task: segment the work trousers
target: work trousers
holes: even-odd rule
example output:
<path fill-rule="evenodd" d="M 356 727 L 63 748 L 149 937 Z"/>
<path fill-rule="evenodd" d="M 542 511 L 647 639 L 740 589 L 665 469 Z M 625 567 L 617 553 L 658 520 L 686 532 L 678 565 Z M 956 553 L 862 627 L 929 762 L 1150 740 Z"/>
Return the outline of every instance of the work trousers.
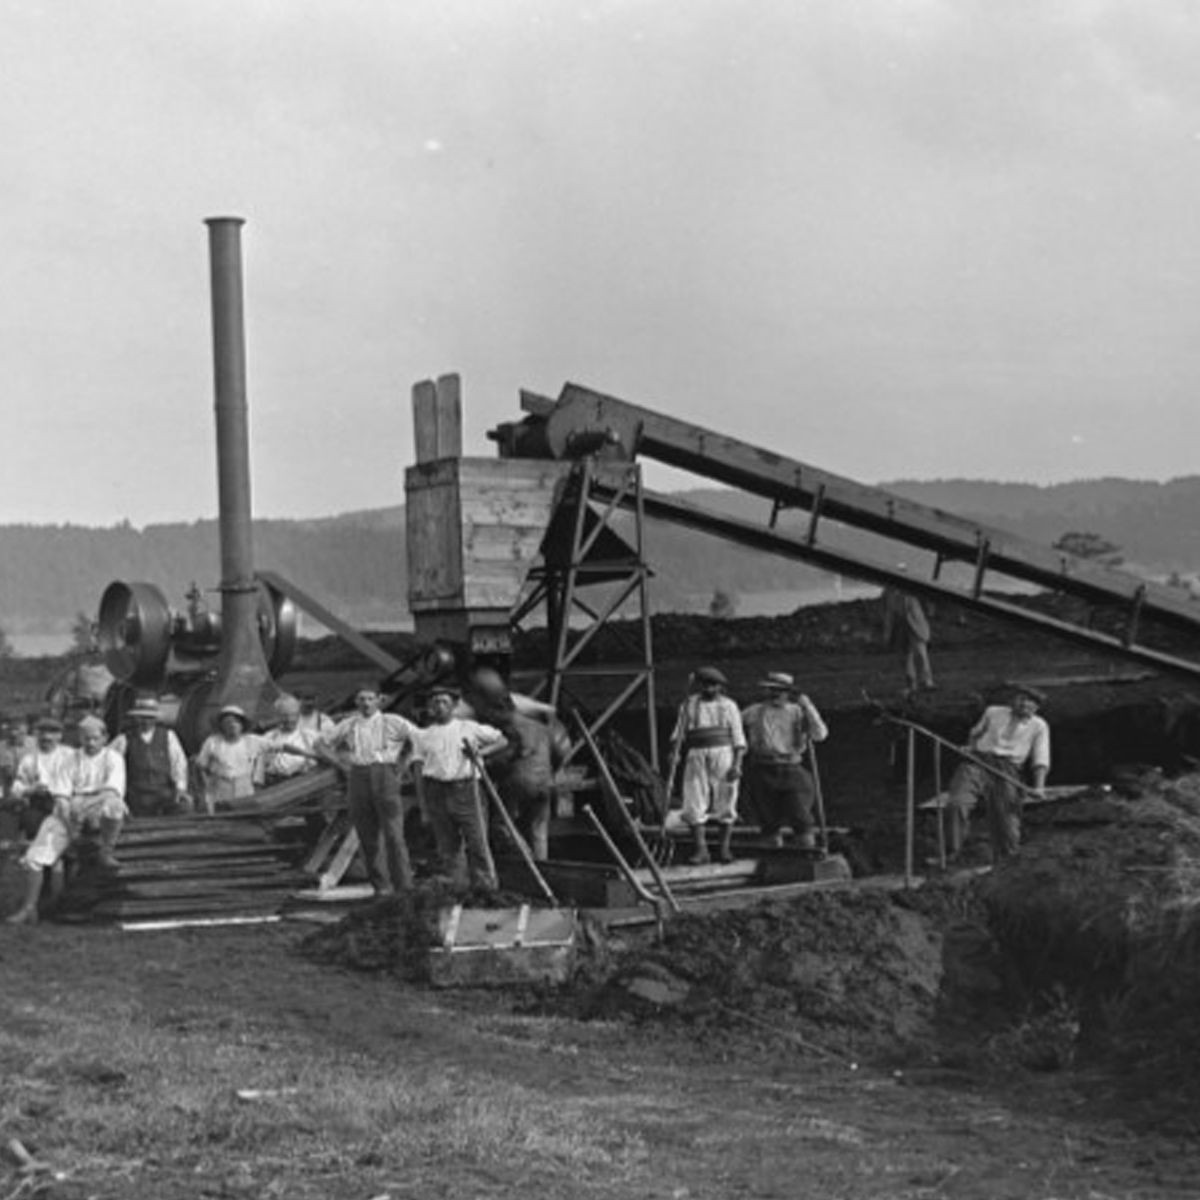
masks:
<path fill-rule="evenodd" d="M 472 885 L 494 890 L 498 887 L 497 875 L 487 838 L 487 825 L 476 781 L 472 779 L 447 781 L 433 779 L 427 776 L 424 780 L 426 815 L 433 830 L 441 871 L 452 878 L 459 878 L 462 852 L 465 846 L 467 870 Z"/>
<path fill-rule="evenodd" d="M 815 789 L 812 776 L 806 768 L 797 762 L 755 760 L 752 755 L 747 763 L 747 781 L 752 805 L 757 814 L 762 832 L 770 837 L 776 835 L 784 825 L 790 826 L 799 839 L 803 840 L 812 833 L 814 825 L 813 812 L 815 800 Z"/>
<path fill-rule="evenodd" d="M 737 817 L 738 781 L 728 781 L 727 775 L 734 762 L 734 748 L 730 745 L 690 749 L 684 761 L 682 787 L 682 820 L 692 826 L 703 826 L 711 815 L 719 823 L 732 825 Z"/>
<path fill-rule="evenodd" d="M 110 792 L 56 798 L 53 811 L 42 821 L 32 842 L 26 850 L 22 860 L 31 870 L 55 866 L 78 837 L 85 826 L 101 827 L 104 821 L 118 822 L 124 819 L 128 811 L 122 797 Z"/>
<path fill-rule="evenodd" d="M 519 830 L 529 844 L 534 858 L 540 862 L 548 859 L 548 835 L 553 792 L 552 781 L 541 772 L 527 772 L 518 769 L 498 777 L 496 783 L 501 797 Z"/>
<path fill-rule="evenodd" d="M 907 641 L 905 651 L 905 675 L 909 690 L 932 687 L 934 682 L 927 640 L 910 636 Z"/>
<path fill-rule="evenodd" d="M 1013 856 L 1019 848 L 1021 829 L 1022 795 L 1019 785 L 1020 768 L 1013 760 L 990 754 L 977 754 L 978 758 L 1000 773 L 1001 777 L 973 762 L 963 761 L 956 770 L 950 784 L 948 799 L 952 851 L 957 854 L 965 840 L 971 814 L 979 804 L 983 803 L 989 837 L 995 857 L 999 859 Z"/>
<path fill-rule="evenodd" d="M 378 895 L 389 895 L 412 887 L 413 875 L 405 836 L 400 782 L 395 764 L 378 763 L 350 766 L 348 786 L 348 811 L 359 838 L 370 884 Z"/>

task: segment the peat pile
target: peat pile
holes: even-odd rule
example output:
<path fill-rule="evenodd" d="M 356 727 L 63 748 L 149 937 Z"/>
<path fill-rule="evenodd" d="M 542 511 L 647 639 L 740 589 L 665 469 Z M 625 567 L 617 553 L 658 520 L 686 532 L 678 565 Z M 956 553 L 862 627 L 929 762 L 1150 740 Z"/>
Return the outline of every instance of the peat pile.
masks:
<path fill-rule="evenodd" d="M 1168 781 L 1150 774 L 1137 786 L 1126 786 L 1127 795 L 1097 796 L 1031 813 L 1030 836 L 1019 857 L 993 874 L 979 889 L 990 927 L 1016 993 L 1010 999 L 1072 1007 L 1077 1014 L 1080 1054 L 1126 1068 L 1133 1079 L 1154 1087 L 1200 1089 L 1200 905 L 1200 774 Z"/>
<path fill-rule="evenodd" d="M 941 978 L 941 940 L 932 922 L 899 899 L 882 892 L 827 891 L 748 909 L 679 916 L 667 925 L 663 942 L 651 946 L 600 944 L 581 964 L 573 983 L 554 1000 L 554 1010 L 581 1017 L 666 1022 L 680 1027 L 740 1034 L 762 1030 L 849 1057 L 873 1055 L 925 1040 L 932 1030 Z"/>

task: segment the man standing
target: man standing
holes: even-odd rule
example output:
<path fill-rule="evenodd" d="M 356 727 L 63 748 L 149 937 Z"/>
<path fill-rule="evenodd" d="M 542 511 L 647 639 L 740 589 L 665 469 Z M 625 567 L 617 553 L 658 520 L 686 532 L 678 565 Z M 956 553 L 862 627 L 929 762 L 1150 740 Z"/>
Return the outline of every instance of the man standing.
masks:
<path fill-rule="evenodd" d="M 7 919 L 9 923 L 36 923 L 44 869 L 57 867 L 66 851 L 77 839 L 85 826 L 98 826 L 99 838 L 97 862 L 112 871 L 119 867 L 113 851 L 127 812 L 124 801 L 125 779 L 124 759 L 106 745 L 106 728 L 99 718 L 89 715 L 79 722 L 80 748 L 66 751 L 67 760 L 62 769 L 63 774 L 50 786 L 69 789 L 66 796 L 56 795 L 54 810 L 45 819 L 21 860 L 27 875 L 25 899 L 20 909 Z"/>
<path fill-rule="evenodd" d="M 1040 689 L 1027 685 L 1016 685 L 1009 704 L 988 706 L 969 734 L 966 749 L 979 762 L 961 761 L 950 783 L 948 801 L 951 857 L 957 857 L 962 851 L 972 811 L 982 802 L 995 859 L 1013 856 L 1019 848 L 1023 791 L 1021 776 L 1028 769 L 1035 794 L 1042 794 L 1050 765 L 1050 733 L 1048 724 L 1037 712 L 1046 699 Z"/>
<path fill-rule="evenodd" d="M 721 862 L 732 862 L 732 829 L 737 816 L 737 795 L 746 743 L 741 714 L 736 704 L 724 694 L 727 679 L 716 667 L 704 666 L 694 673 L 699 690 L 687 698 L 681 707 L 672 737 L 680 745 L 683 764 L 682 797 L 682 820 L 693 829 L 695 848 L 690 861 L 696 865 L 710 861 L 704 829 L 710 813 L 722 828 L 718 856 Z"/>
<path fill-rule="evenodd" d="M 467 753 L 468 748 L 484 759 L 506 747 L 506 737 L 495 727 L 453 715 L 459 699 L 458 690 L 447 685 L 437 685 L 430 691 L 429 708 L 432 724 L 416 734 L 414 755 L 421 761 L 426 816 L 433 830 L 442 872 L 452 877 L 457 873 L 458 860 L 464 845 L 470 881 L 473 885 L 495 891 L 499 883 L 487 839 L 487 825 L 477 783 L 478 772 Z"/>
<path fill-rule="evenodd" d="M 124 759 L 126 775 L 126 805 L 133 816 L 167 816 L 189 811 L 191 803 L 188 791 L 188 765 L 186 755 L 176 733 L 159 723 L 160 705 L 155 696 L 138 696 L 127 714 L 132 730 L 115 738 L 110 748 Z"/>
<path fill-rule="evenodd" d="M 331 732 L 336 724 L 332 718 L 318 708 L 316 693 L 310 689 L 299 689 L 295 694 L 295 698 L 299 705 L 299 714 L 296 726 L 301 730 L 310 731 L 323 738 Z"/>
<path fill-rule="evenodd" d="M 825 741 L 829 732 L 820 714 L 808 696 L 801 693 L 795 702 L 791 699 L 795 685 L 793 676 L 783 672 L 771 672 L 758 684 L 765 699 L 745 710 L 743 718 L 748 745 L 747 760 L 750 795 L 764 833 L 778 846 L 783 845 L 781 829 L 785 825 L 792 826 L 799 848 L 808 850 L 815 848 L 813 811 L 815 799 L 814 778 L 802 763 L 811 743 Z"/>
<path fill-rule="evenodd" d="M 894 587 L 886 587 L 883 592 L 883 642 L 890 648 L 898 650 L 903 654 L 907 692 L 913 693 L 919 690 L 930 690 L 935 687 L 928 647 L 931 639 L 931 629 L 922 605 L 916 596 Z M 904 564 L 900 564 L 899 569 L 905 570 Z"/>
<path fill-rule="evenodd" d="M 375 684 L 365 683 L 355 692 L 355 713 L 334 725 L 333 729 L 317 742 L 317 753 L 328 753 L 348 768 L 348 811 L 360 841 L 369 880 L 377 896 L 387 896 L 412 889 L 413 875 L 405 834 L 400 779 L 419 729 L 404 717 L 381 711 L 382 696 Z"/>

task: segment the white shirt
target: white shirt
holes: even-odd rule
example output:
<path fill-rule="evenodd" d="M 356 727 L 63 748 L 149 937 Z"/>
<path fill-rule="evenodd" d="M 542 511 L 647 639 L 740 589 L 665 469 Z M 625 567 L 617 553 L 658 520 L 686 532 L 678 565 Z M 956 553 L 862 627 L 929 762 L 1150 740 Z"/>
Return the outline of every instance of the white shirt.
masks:
<path fill-rule="evenodd" d="M 475 779 L 477 771 L 464 752 L 463 743 L 467 742 L 481 755 L 494 748 L 499 748 L 508 743 L 506 737 L 496 728 L 468 719 L 452 718 L 448 722 L 417 730 L 414 742 L 414 757 L 422 762 L 422 774 L 426 778 L 447 782 Z"/>
<path fill-rule="evenodd" d="M 265 758 L 264 763 L 267 774 L 279 778 L 287 778 L 301 774 L 314 768 L 317 764 L 308 755 L 315 753 L 315 748 L 320 739 L 316 729 L 297 727 L 287 732 L 281 727 L 273 729 L 263 736 Z M 288 753 L 289 748 L 303 752 L 299 754 Z"/>
<path fill-rule="evenodd" d="M 974 750 L 1009 759 L 1022 766 L 1027 762 L 1035 768 L 1050 768 L 1050 735 L 1048 723 L 1037 714 L 1020 720 L 1010 706 L 1004 705 L 989 706 L 969 734 L 969 743 Z"/>
<path fill-rule="evenodd" d="M 79 797 L 91 797 L 109 793 L 123 799 L 126 791 L 126 774 L 124 758 L 110 746 L 105 746 L 93 755 L 87 754 L 82 748 L 72 751 L 72 795 Z"/>
<path fill-rule="evenodd" d="M 46 753 L 37 749 L 23 757 L 18 765 L 11 792 L 14 798 L 23 798 L 40 787 L 45 787 L 53 796 L 68 797 L 74 792 L 73 772 L 75 752 L 72 748 L 59 744 Z"/>
<path fill-rule="evenodd" d="M 336 724 L 331 732 L 320 739 L 322 744 L 332 751 L 342 750 L 347 754 L 351 765 L 358 766 L 400 762 L 408 746 L 419 732 L 416 726 L 400 715 L 378 711 L 368 717 L 355 713 Z"/>

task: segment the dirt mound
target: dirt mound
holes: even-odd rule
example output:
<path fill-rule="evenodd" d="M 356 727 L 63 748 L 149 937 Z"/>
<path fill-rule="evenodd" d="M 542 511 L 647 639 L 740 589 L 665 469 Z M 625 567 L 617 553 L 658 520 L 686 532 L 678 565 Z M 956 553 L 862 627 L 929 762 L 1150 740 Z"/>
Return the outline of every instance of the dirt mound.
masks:
<path fill-rule="evenodd" d="M 668 924 L 663 943 L 649 946 L 608 946 L 582 965 L 573 985 L 556 999 L 559 1010 L 580 1016 L 665 1021 L 702 1029 L 744 1032 L 749 1028 L 764 1029 L 854 1058 L 925 1038 L 931 1030 L 941 975 L 941 941 L 932 924 L 921 914 L 881 893 L 822 892 L 785 902 L 765 903 L 752 909 L 683 916 Z"/>
<path fill-rule="evenodd" d="M 1200 984 L 1200 775 L 1167 781 L 1149 775 L 1142 793 L 1089 798 L 1040 815 L 1020 856 L 990 877 L 980 890 L 991 930 L 1024 998 L 1076 1010 L 1080 1053 L 1122 1064 L 1138 1079 L 1196 1090 L 1200 1083 L 1200 1014 L 1195 1001 Z"/>

